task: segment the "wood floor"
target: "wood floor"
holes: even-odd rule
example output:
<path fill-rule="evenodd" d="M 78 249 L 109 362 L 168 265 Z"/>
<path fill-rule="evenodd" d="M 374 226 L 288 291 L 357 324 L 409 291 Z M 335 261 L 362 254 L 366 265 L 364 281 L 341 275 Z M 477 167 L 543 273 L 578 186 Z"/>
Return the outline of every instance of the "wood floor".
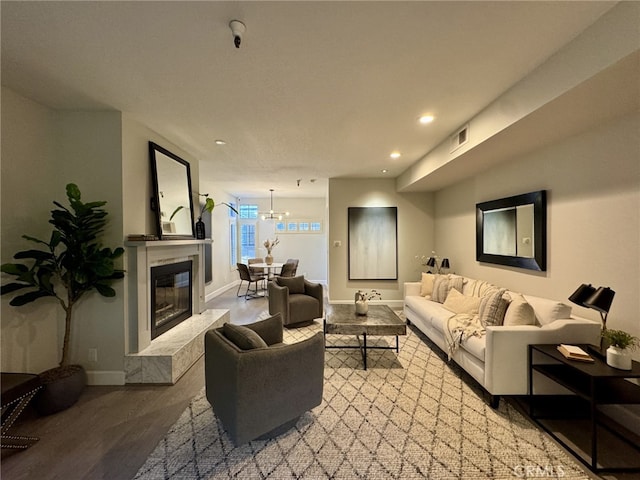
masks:
<path fill-rule="evenodd" d="M 2 480 L 41 480 L 56 479 L 65 480 L 88 479 L 128 480 L 133 478 L 154 448 L 188 405 L 190 401 L 204 386 L 204 363 L 202 358 L 173 386 L 88 386 L 78 403 L 68 410 L 46 417 L 37 417 L 34 412 L 24 411 L 25 420 L 12 428 L 17 434 L 37 436 L 41 440 L 27 450 L 18 452 L 3 449 L 0 473 Z M 236 297 L 236 289 L 232 288 L 207 304 L 207 308 L 223 308 L 231 310 L 231 322 L 240 324 L 253 322 L 258 314 L 267 309 L 267 300 L 262 298 L 247 300 Z"/>
<path fill-rule="evenodd" d="M 204 386 L 204 362 L 202 358 L 173 386 L 88 386 L 77 404 L 68 410 L 46 417 L 38 417 L 32 412 L 26 412 L 24 422 L 14 427 L 18 434 L 40 436 L 40 441 L 26 451 L 16 452 L 3 450 L 0 471 L 1 480 L 45 480 L 54 479 L 67 480 L 86 479 L 127 480 L 132 479 L 154 448 L 188 405 L 190 401 Z M 263 298 L 247 300 L 236 297 L 236 289 L 232 288 L 206 305 L 210 308 L 225 308 L 230 310 L 232 323 L 250 323 L 263 311 L 267 309 L 267 300 Z M 639 474 L 615 474 L 602 477 L 610 480 L 625 480 L 640 479 Z M 590 474 L 593 479 L 601 478 Z"/>

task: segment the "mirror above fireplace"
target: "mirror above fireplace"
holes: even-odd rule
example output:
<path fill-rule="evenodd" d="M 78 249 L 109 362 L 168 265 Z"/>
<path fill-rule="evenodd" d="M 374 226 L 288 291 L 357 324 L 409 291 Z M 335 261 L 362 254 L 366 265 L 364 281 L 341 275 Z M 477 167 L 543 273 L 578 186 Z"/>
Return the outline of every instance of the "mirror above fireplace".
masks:
<path fill-rule="evenodd" d="M 190 168 L 189 163 L 181 158 L 153 142 L 149 142 L 153 188 L 152 208 L 155 214 L 158 239 L 167 239 L 194 238 L 193 207 Z"/>
<path fill-rule="evenodd" d="M 504 265 L 539 271 L 546 271 L 546 191 L 542 190 L 525 194 L 480 203 L 476 204 L 476 259 L 480 262 Z"/>

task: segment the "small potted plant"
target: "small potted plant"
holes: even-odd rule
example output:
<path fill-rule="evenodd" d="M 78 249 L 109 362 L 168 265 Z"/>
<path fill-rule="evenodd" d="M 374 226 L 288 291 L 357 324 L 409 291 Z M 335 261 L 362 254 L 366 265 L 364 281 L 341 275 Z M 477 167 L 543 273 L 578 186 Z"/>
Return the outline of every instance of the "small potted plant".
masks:
<path fill-rule="evenodd" d="M 632 367 L 631 351 L 640 346 L 640 339 L 622 330 L 604 329 L 602 332 L 602 336 L 610 345 L 606 352 L 607 364 L 614 368 L 625 370 L 630 370 Z"/>
<path fill-rule="evenodd" d="M 214 200 L 210 198 L 208 193 L 199 195 L 206 197 L 206 199 L 201 211 L 197 221 L 195 225 L 196 235 L 196 239 L 204 239 L 206 235 L 204 222 L 202 220 L 202 216 L 205 211 L 212 213 L 213 209 L 218 205 L 226 205 L 230 209 L 238 216 L 238 210 L 231 205 L 225 202 L 223 202 L 216 204 Z"/>
<path fill-rule="evenodd" d="M 357 315 L 367 315 L 369 307 L 367 303 L 375 298 L 381 299 L 381 294 L 374 289 L 369 292 L 358 290 L 355 295 L 355 307 Z"/>
<path fill-rule="evenodd" d="M 20 307 L 42 298 L 52 298 L 65 311 L 65 324 L 61 358 L 59 366 L 41 373 L 40 377 L 44 387 L 34 402 L 40 414 L 51 414 L 69 407 L 77 401 L 86 383 L 86 374 L 82 366 L 71 364 L 69 352 L 74 307 L 89 292 L 94 290 L 104 297 L 114 297 L 117 292 L 110 286 L 113 281 L 124 277 L 124 270 L 115 267 L 115 262 L 125 251 L 120 247 L 113 250 L 102 246 L 98 240 L 107 222 L 107 211 L 102 208 L 107 202 L 103 201 L 85 203 L 81 201 L 81 192 L 75 184 L 67 184 L 66 189 L 70 210 L 57 202 L 53 202 L 58 208 L 51 211 L 49 223 L 55 226 L 49 240 L 45 241 L 23 234 L 24 238 L 39 245 L 41 249 L 32 249 L 18 252 L 13 257 L 29 263 L 6 263 L 1 266 L 1 272 L 15 277 L 15 281 L 2 286 L 0 294 L 16 294 L 10 301 L 11 306 Z M 62 286 L 65 292 L 59 291 Z"/>

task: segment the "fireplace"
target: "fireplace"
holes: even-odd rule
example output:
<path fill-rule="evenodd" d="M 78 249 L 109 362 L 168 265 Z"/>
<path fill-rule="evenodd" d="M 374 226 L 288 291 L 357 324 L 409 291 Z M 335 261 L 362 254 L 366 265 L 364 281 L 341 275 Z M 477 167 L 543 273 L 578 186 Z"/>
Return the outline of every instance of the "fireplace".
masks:
<path fill-rule="evenodd" d="M 151 339 L 156 338 L 192 316 L 192 279 L 193 273 L 192 260 L 151 267 Z"/>

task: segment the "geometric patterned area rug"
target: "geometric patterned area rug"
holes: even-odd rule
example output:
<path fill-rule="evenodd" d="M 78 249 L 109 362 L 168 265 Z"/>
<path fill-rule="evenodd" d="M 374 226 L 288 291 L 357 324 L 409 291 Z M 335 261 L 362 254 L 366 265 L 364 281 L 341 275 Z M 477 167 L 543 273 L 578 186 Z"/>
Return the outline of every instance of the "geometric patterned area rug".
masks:
<path fill-rule="evenodd" d="M 235 448 L 206 399 L 204 391 L 198 394 L 138 472 L 135 479 L 386 479 L 495 479 L 540 478 L 589 479 L 579 464 L 503 399 L 497 411 L 488 405 L 480 388 L 469 381 L 453 363 L 449 364 L 438 349 L 432 350 L 421 333 L 410 326 L 400 340 L 400 350 L 372 350 L 368 352 L 368 370 L 364 372 L 359 350 L 327 350 L 325 354 L 325 378 L 322 404 L 302 416 L 295 427 L 275 438 L 251 442 Z M 285 331 L 286 341 L 292 343 L 322 329 L 320 322 L 309 327 Z M 357 339 L 333 335 L 326 338 L 332 344 L 353 344 Z M 377 337 L 382 346 L 387 340 L 395 346 L 394 337 Z"/>

